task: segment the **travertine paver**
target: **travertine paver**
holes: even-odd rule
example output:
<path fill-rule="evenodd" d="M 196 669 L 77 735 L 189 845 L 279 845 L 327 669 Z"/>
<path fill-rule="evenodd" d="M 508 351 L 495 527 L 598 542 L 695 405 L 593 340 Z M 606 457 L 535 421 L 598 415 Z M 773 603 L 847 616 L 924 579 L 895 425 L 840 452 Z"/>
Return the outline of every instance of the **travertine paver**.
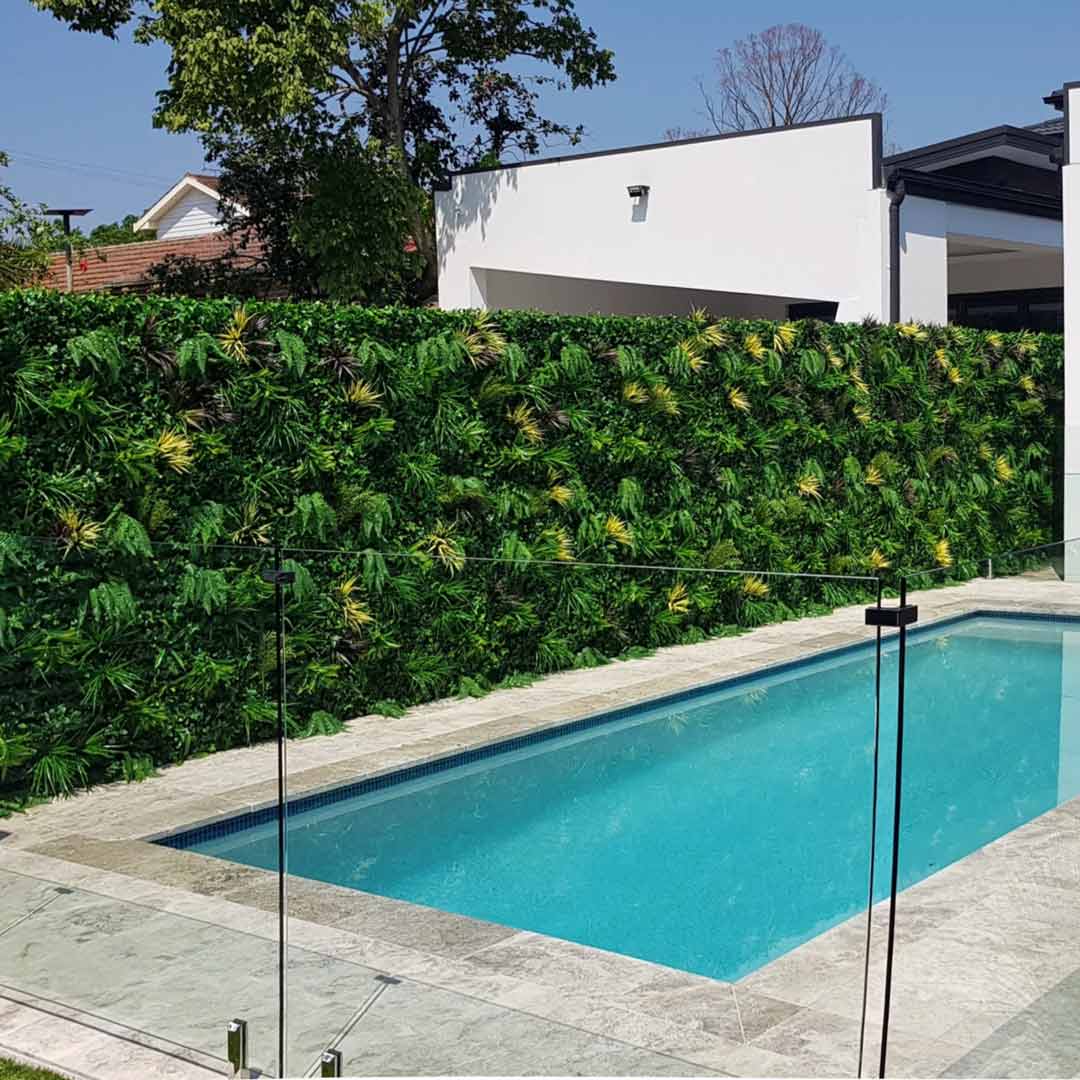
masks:
<path fill-rule="evenodd" d="M 307 1072 L 330 1039 L 337 1039 L 352 1072 L 374 1074 L 636 1074 L 854 1075 L 859 1041 L 865 918 L 838 926 L 733 985 L 575 944 L 302 879 L 290 879 L 290 1073 Z M 276 748 L 261 746 L 186 763 L 138 786 L 114 785 L 39 808 L 3 824 L 9 834 L 0 844 L 0 1054 L 6 1049 L 94 1077 L 205 1075 L 224 1068 L 224 1022 L 239 1014 L 251 1022 L 253 1063 L 265 1070 L 276 1069 L 277 884 L 272 874 L 146 843 L 145 838 L 274 802 Z M 891 1075 L 1073 1075 L 1080 1070 L 1080 1046 L 1065 1022 L 1080 996 L 1080 808 L 1069 803 L 902 893 L 890 1047 Z M 291 792 L 310 792 L 869 638 L 859 607 L 731 638 L 664 650 L 651 658 L 549 677 L 530 688 L 416 708 L 403 718 L 363 717 L 340 735 L 290 744 Z M 974 610 L 1022 610 L 1080 614 L 1080 587 L 1028 576 L 915 594 L 924 622 Z M 864 1076 L 874 1074 L 879 1034 L 884 912 L 875 910 Z"/>

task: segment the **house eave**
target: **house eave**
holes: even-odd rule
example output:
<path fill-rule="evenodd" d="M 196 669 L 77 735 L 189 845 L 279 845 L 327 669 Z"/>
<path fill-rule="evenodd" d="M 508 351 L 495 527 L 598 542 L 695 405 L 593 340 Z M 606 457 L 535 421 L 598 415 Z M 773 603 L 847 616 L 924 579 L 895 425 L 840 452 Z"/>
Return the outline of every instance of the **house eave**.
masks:
<path fill-rule="evenodd" d="M 1029 153 L 1038 158 L 1050 159 L 1051 154 L 1062 145 L 1060 136 L 1041 133 L 1010 125 L 1002 125 L 884 157 L 883 164 L 886 170 L 897 167 L 924 169 L 942 166 L 961 159 L 989 155 L 1004 148 Z"/>
<path fill-rule="evenodd" d="M 902 190 L 904 194 L 947 202 L 1055 220 L 1062 220 L 1062 199 L 1058 197 L 982 183 L 962 178 L 908 168 L 894 168 L 889 171 L 887 185 L 890 191 Z"/>

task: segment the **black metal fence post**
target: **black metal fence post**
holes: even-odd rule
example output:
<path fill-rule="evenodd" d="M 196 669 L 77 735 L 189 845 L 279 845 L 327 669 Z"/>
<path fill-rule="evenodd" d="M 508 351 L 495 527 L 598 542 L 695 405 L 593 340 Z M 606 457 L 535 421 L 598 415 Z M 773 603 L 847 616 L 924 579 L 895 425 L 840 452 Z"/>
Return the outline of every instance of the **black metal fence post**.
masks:
<path fill-rule="evenodd" d="M 904 716 L 907 622 L 901 617 L 899 627 L 898 648 L 897 717 L 891 875 L 888 928 L 879 1069 L 879 1078 L 886 1077 L 887 1045 L 889 1028 L 895 937 L 896 907 L 897 901 L 903 767 Z M 899 609 L 902 613 L 907 607 L 907 585 L 906 576 L 900 579 Z"/>
<path fill-rule="evenodd" d="M 898 630 L 898 681 L 895 780 L 889 914 L 879 1071 L 879 1077 L 885 1077 L 895 935 L 896 904 L 898 888 L 899 851 L 903 762 L 904 716 L 907 627 L 918 621 L 918 608 L 907 603 L 907 578 L 902 576 L 900 580 L 899 605 L 895 608 L 883 608 L 880 604 L 865 611 L 867 625 L 894 627 Z M 862 1041 L 860 1037 L 860 1068 L 861 1072 Z"/>
<path fill-rule="evenodd" d="M 275 693 L 277 713 L 278 844 L 279 956 L 278 985 L 279 1006 L 278 1029 L 278 1070 L 281 1077 L 287 1076 L 287 952 L 288 948 L 287 891 L 287 736 L 286 664 L 284 586 L 294 580 L 295 575 L 283 568 L 281 546 L 274 543 L 274 568 L 263 573 L 263 579 L 273 583 L 275 594 L 275 642 L 276 650 Z"/>

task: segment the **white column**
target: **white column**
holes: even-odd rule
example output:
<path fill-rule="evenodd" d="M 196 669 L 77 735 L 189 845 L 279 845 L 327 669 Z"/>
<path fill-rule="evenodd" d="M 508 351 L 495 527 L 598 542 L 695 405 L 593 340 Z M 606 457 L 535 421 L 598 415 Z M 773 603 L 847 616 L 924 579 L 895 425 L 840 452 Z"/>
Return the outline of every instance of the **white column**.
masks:
<path fill-rule="evenodd" d="M 948 315 L 947 204 L 943 202 L 909 195 L 900 206 L 900 237 L 901 291 L 900 320 L 945 325 Z"/>
<path fill-rule="evenodd" d="M 1065 160 L 1062 171 L 1064 296 L 1065 365 L 1064 378 L 1064 507 L 1063 538 L 1070 539 L 1080 536 L 1080 82 L 1065 84 Z M 1080 579 L 1080 545 L 1066 545 L 1066 576 L 1071 580 Z"/>

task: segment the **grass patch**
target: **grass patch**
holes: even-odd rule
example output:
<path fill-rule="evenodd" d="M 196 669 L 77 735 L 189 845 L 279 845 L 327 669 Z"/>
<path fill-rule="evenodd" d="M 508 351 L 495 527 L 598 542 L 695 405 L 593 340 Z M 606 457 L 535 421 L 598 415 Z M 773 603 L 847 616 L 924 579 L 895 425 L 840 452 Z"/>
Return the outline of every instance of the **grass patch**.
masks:
<path fill-rule="evenodd" d="M 6 1059 L 0 1058 L 0 1080 L 62 1080 L 61 1075 L 49 1070 L 25 1065 Z"/>

